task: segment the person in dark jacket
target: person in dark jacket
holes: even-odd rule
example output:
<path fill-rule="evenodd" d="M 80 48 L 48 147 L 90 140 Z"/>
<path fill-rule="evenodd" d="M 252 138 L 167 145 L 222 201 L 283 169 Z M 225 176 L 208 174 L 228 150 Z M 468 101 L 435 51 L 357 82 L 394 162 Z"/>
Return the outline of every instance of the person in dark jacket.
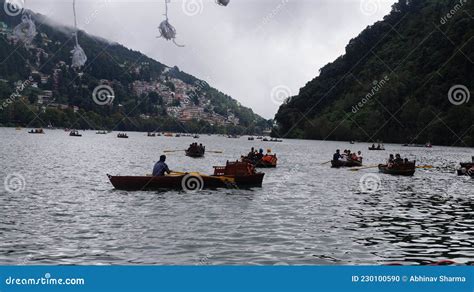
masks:
<path fill-rule="evenodd" d="M 166 156 L 161 154 L 160 159 L 154 166 L 153 171 L 153 176 L 164 176 L 166 172 L 168 174 L 171 172 L 168 167 L 169 166 L 165 163 L 166 159 Z"/>
<path fill-rule="evenodd" d="M 343 158 L 344 157 L 340 154 L 340 150 L 338 149 L 337 149 L 335 154 L 333 155 L 333 159 L 334 161 L 338 161 L 338 160 Z"/>

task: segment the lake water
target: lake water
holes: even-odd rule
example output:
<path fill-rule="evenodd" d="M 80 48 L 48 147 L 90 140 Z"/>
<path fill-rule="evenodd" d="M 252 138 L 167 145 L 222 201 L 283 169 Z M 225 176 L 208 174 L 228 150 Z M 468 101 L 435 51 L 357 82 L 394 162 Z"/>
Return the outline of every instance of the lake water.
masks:
<path fill-rule="evenodd" d="M 108 264 L 117 265 L 139 264 L 182 265 L 331 265 L 364 264 L 375 265 L 393 263 L 416 264 L 448 259 L 464 264 L 474 264 L 474 179 L 455 176 L 455 167 L 461 161 L 469 161 L 474 154 L 473 148 L 435 147 L 431 149 L 402 147 L 398 145 L 385 145 L 387 151 L 367 151 L 368 144 L 360 143 L 353 145 L 344 142 L 284 140 L 283 144 L 203 135 L 197 142 L 205 144 L 207 150 L 224 150 L 223 154 L 207 154 L 203 160 L 185 157 L 183 152 L 169 154 L 167 162 L 172 170 L 212 173 L 214 165 L 224 165 L 227 160 L 234 160 L 249 151 L 250 147 L 272 148 L 279 156 L 279 168 L 267 170 L 262 189 L 202 191 L 196 193 L 176 192 L 129 192 L 114 190 L 106 175 L 144 175 L 150 173 L 154 163 L 165 149 L 185 149 L 195 139 L 187 138 L 146 137 L 146 133 L 129 133 L 129 139 L 116 139 L 116 133 L 98 136 L 92 131 L 81 132 L 84 137 L 76 138 L 61 130 L 47 131 L 45 135 L 32 135 L 23 130 L 0 128 L 0 178 L 6 183 L 0 187 L 0 264 L 13 265 L 73 264 L 88 265 Z M 419 165 L 435 165 L 433 169 L 418 169 L 414 177 L 399 177 L 379 174 L 376 168 L 354 172 L 346 169 L 333 169 L 320 163 L 330 160 L 336 148 L 363 151 L 366 166 L 385 162 L 389 153 L 398 153 L 417 160 Z"/>

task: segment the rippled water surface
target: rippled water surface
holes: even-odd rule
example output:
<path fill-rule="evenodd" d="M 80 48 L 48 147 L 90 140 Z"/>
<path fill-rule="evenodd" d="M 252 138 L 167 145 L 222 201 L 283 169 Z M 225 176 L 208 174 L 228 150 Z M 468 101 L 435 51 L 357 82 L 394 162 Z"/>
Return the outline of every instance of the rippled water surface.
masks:
<path fill-rule="evenodd" d="M 130 139 L 117 139 L 116 134 L 98 135 L 91 131 L 83 132 L 83 138 L 69 137 L 67 132 L 55 130 L 39 136 L 4 128 L 0 130 L 0 176 L 11 190 L 24 178 L 21 192 L 8 192 L 0 186 L 0 264 L 16 265 L 23 264 L 166 264 L 205 265 L 344 264 L 383 264 L 397 262 L 415 264 L 447 259 L 469 264 L 474 262 L 474 221 L 473 217 L 474 179 L 458 177 L 453 173 L 459 161 L 469 161 L 474 152 L 472 148 L 435 147 L 431 149 L 386 145 L 387 151 L 366 151 L 368 144 L 291 140 L 275 143 L 201 135 L 200 141 L 210 150 L 223 150 L 225 154 L 207 154 L 205 159 L 192 159 L 179 152 L 168 155 L 168 164 L 173 170 L 211 172 L 214 165 L 222 165 L 249 151 L 251 146 L 270 148 L 280 156 L 278 169 L 264 170 L 266 174 L 262 189 L 205 191 L 194 193 L 176 192 L 128 192 L 114 190 L 105 174 L 143 175 L 151 172 L 154 162 L 165 149 L 184 149 L 193 138 L 146 137 L 145 133 L 129 133 Z M 344 169 L 331 169 L 327 163 L 336 148 L 364 151 L 365 165 L 381 164 L 389 153 L 397 153 L 416 159 L 418 164 L 436 166 L 428 170 L 418 169 L 414 177 L 408 178 L 378 174 L 377 169 L 368 169 L 355 172 Z M 380 188 L 374 192 L 361 191 L 360 179 L 374 173 L 380 180 Z"/>

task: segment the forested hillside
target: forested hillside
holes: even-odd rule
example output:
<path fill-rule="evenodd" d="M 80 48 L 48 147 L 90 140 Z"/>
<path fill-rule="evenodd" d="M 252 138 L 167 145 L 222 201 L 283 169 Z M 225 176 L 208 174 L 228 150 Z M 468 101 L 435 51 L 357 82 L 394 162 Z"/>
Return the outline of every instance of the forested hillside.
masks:
<path fill-rule="evenodd" d="M 288 99 L 280 108 L 275 118 L 278 123 L 272 134 L 279 136 L 312 139 L 381 141 L 404 143 L 425 143 L 430 140 L 433 144 L 468 146 L 474 146 L 474 104 L 472 97 L 474 84 L 474 2 L 464 0 L 400 0 L 383 20 L 367 28 L 347 45 L 345 54 L 321 69 L 319 76 L 306 84 L 297 95 Z"/>

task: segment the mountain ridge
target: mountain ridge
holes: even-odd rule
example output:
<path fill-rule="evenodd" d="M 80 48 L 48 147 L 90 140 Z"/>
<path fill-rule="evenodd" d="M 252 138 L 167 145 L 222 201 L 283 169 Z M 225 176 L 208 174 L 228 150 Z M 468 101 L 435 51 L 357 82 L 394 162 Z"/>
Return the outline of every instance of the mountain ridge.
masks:
<path fill-rule="evenodd" d="M 15 91 L 15 83 L 32 78 L 33 87 L 28 84 L 21 94 L 21 98 L 0 112 L 0 124 L 6 125 L 39 126 L 50 123 L 55 126 L 85 128 L 116 128 L 120 130 L 167 130 L 196 132 L 245 133 L 260 133 L 270 125 L 267 121 L 229 96 L 212 87 L 206 82 L 175 67 L 170 67 L 138 51 L 126 47 L 116 42 L 92 35 L 80 30 L 78 34 L 79 42 L 89 59 L 80 72 L 69 67 L 74 42 L 72 38 L 73 28 L 66 26 L 50 26 L 53 22 L 41 14 L 33 14 L 38 31 L 32 47 L 26 48 L 16 41 L 11 29 L 19 24 L 21 15 L 12 17 L 0 10 L 1 34 L 0 57 L 3 61 L 0 66 L 0 104 L 8 102 L 8 96 Z M 104 106 L 97 106 L 91 96 L 97 86 L 108 86 L 113 89 L 113 102 Z M 72 117 L 75 113 L 83 117 Z M 38 115 L 40 119 L 34 119 L 34 115 Z M 61 105 L 54 108 L 50 105 Z M 31 120 L 35 121 L 28 125 Z"/>
<path fill-rule="evenodd" d="M 432 143 L 444 145 L 474 146 L 474 127 L 472 123 L 474 108 L 469 101 L 474 85 L 467 76 L 472 76 L 474 55 L 474 7 L 473 2 L 445 0 L 440 1 L 400 0 L 393 6 L 390 14 L 364 30 L 347 44 L 345 54 L 320 69 L 320 74 L 301 88 L 299 94 L 288 99 L 280 108 L 275 117 L 276 125 L 273 130 L 273 135 L 283 137 L 312 139 L 381 141 L 399 143 Z M 456 98 L 464 98 L 464 102 L 457 104 Z M 376 89 L 370 99 L 366 96 Z M 353 110 L 359 103 L 363 105 Z"/>

